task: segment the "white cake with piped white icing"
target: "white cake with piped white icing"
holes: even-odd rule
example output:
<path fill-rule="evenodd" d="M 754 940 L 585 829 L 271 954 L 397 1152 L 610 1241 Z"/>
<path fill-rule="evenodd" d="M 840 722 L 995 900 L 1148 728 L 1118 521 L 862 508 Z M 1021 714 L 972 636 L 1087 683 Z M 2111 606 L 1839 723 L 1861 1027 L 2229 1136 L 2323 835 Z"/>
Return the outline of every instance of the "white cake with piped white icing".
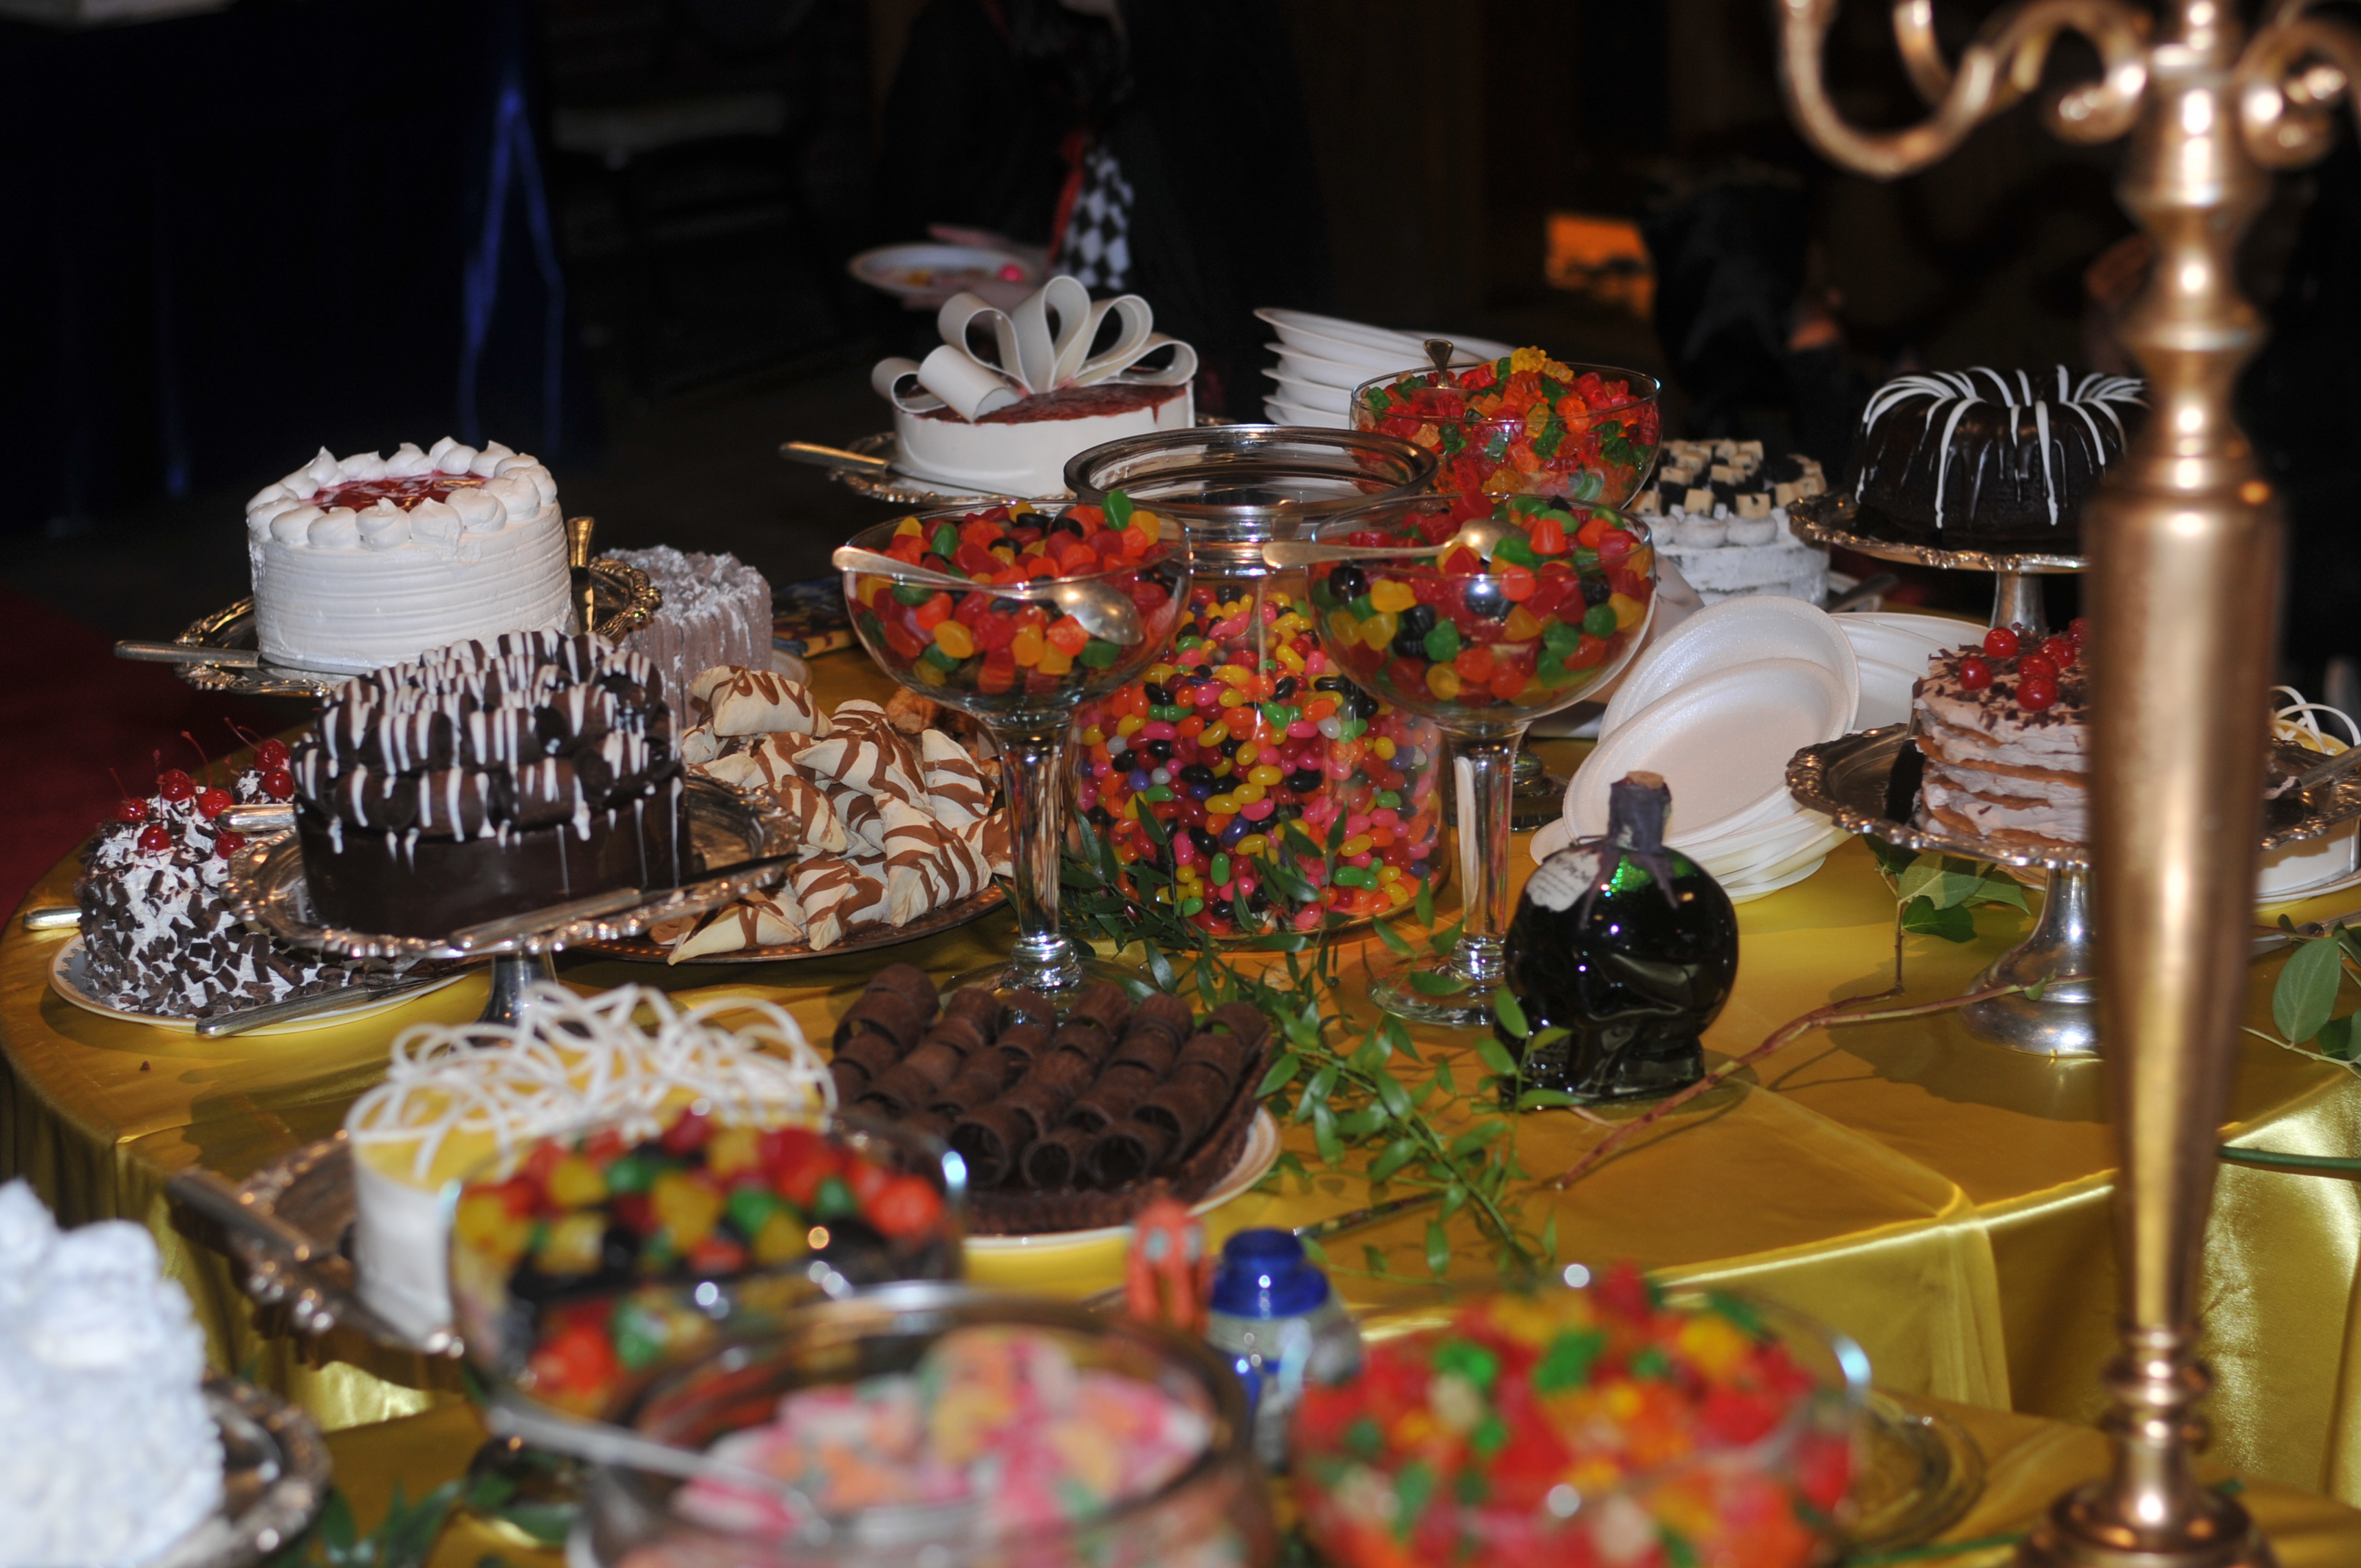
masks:
<path fill-rule="evenodd" d="M 429 650 L 510 632 L 575 630 L 565 532 L 553 477 L 538 460 L 493 443 L 476 450 L 446 436 L 429 450 L 406 443 L 389 457 L 371 451 L 339 458 L 323 449 L 313 461 L 257 494 L 246 506 L 258 645 L 266 661 L 307 669 L 353 674 L 411 660 Z"/>
<path fill-rule="evenodd" d="M 224 1495 L 224 1450 L 203 1396 L 204 1341 L 180 1285 L 163 1277 L 158 1247 L 146 1228 L 115 1220 L 60 1232 L 27 1183 L 0 1185 L 0 1568 L 137 1568 L 161 1556 L 214 1512 Z"/>

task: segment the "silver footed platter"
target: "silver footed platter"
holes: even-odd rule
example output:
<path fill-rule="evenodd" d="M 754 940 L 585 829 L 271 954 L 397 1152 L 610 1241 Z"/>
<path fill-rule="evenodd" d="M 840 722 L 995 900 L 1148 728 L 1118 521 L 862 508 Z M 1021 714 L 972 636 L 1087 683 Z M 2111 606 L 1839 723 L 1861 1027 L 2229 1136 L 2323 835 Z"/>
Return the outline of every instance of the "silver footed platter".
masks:
<path fill-rule="evenodd" d="M 2055 575 L 2084 572 L 2085 558 L 2073 553 L 2002 552 L 1949 548 L 1885 538 L 1861 532 L 1863 523 L 1852 496 L 1830 491 L 1788 502 L 1787 512 L 1793 531 L 1808 543 L 1842 548 L 1879 559 L 1945 569 L 2019 575 Z"/>
<path fill-rule="evenodd" d="M 244 1288 L 258 1304 L 283 1310 L 290 1325 L 300 1334 L 316 1337 L 342 1325 L 387 1348 L 434 1356 L 459 1356 L 463 1347 L 447 1325 L 422 1340 L 411 1338 L 371 1310 L 359 1293 L 358 1269 L 349 1254 L 349 1238 L 357 1215 L 350 1145 L 342 1130 L 334 1136 L 286 1153 L 235 1185 L 205 1170 L 184 1172 L 170 1183 L 171 1196 L 224 1227 L 230 1254 L 246 1270 Z"/>
<path fill-rule="evenodd" d="M 2085 848 L 1996 840 L 1918 823 L 1910 813 L 1888 815 L 1888 788 L 1909 727 L 1896 724 L 1805 748 L 1790 761 L 1787 787 L 1801 805 L 1828 814 L 1841 828 L 1905 849 L 2050 872 L 2040 916 L 2026 938 L 1975 979 L 1971 990 L 2041 985 L 2037 996 L 2018 992 L 1965 1004 L 1960 1013 L 1971 1034 L 2019 1051 L 2055 1058 L 2100 1055 L 2095 1016 L 2094 959 L 2090 923 L 2090 855 Z M 2361 770 L 2349 770 L 2323 782 L 2286 792 L 2264 803 L 2262 848 L 2268 850 L 2322 836 L 2361 815 Z M 2318 755 L 2290 743 L 2278 743 L 2270 758 L 2273 774 L 2282 780 L 2300 777 L 2321 761 Z"/>
<path fill-rule="evenodd" d="M 243 1381 L 214 1377 L 203 1386 L 205 1402 L 220 1433 L 225 1455 L 224 1495 L 217 1510 L 145 1568 L 245 1568 L 277 1554 L 308 1530 L 326 1501 L 331 1474 L 330 1455 L 317 1427 L 303 1411 Z"/>
<path fill-rule="evenodd" d="M 117 656 L 143 661 L 173 663 L 183 680 L 199 690 L 237 696 L 322 698 L 351 679 L 351 675 L 265 663 L 258 653 L 253 599 L 249 597 L 192 621 L 172 643 L 118 643 Z M 583 568 L 598 613 L 592 630 L 612 642 L 646 625 L 662 604 L 661 595 L 643 571 L 611 558 L 598 558 Z"/>
<path fill-rule="evenodd" d="M 324 923 L 311 905 L 300 842 L 291 827 L 254 840 L 231 860 L 223 899 L 238 919 L 300 948 L 340 957 L 398 960 L 493 959 L 492 986 L 482 1022 L 516 1023 L 525 985 L 535 978 L 554 978 L 549 956 L 566 948 L 637 937 L 657 923 L 706 912 L 781 882 L 795 858 L 797 828 L 769 798 L 706 778 L 687 777 L 683 799 L 693 846 L 706 872 L 675 888 L 621 888 L 428 938 L 361 931 Z"/>

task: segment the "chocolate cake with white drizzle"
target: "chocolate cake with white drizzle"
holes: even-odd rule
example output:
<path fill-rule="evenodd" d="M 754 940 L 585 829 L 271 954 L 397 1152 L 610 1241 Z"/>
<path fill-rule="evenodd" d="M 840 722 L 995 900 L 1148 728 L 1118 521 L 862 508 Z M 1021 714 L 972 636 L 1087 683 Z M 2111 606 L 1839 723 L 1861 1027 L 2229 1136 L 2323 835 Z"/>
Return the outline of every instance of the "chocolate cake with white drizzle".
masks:
<path fill-rule="evenodd" d="M 1959 550 L 2079 554 L 2081 507 L 2109 465 L 2120 457 L 2146 407 L 2144 381 L 2094 372 L 2076 376 L 2061 366 L 2039 372 L 1976 368 L 1909 375 L 1887 382 L 1868 400 L 1840 489 L 1854 498 L 1863 534 Z"/>
<path fill-rule="evenodd" d="M 696 872 L 664 684 L 650 661 L 590 637 L 533 631 L 461 644 L 357 678 L 339 689 L 293 751 L 297 821 L 312 906 L 324 923 L 351 929 L 423 938 L 618 888 L 671 888 Z"/>

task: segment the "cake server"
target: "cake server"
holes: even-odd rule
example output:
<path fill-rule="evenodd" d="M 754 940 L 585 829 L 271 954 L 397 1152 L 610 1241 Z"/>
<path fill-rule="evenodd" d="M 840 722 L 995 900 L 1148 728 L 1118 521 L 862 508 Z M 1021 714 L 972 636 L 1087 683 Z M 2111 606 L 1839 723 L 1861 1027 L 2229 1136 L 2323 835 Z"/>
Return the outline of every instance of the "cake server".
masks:
<path fill-rule="evenodd" d="M 1138 643 L 1146 634 L 1136 607 L 1128 596 L 1109 583 L 1090 579 L 1038 579 L 1023 584 L 988 584 L 933 571 L 885 555 L 848 545 L 838 548 L 830 561 L 840 570 L 891 578 L 895 581 L 964 593 L 981 591 L 1023 599 L 1047 599 L 1080 622 L 1091 635 L 1126 647 Z"/>
<path fill-rule="evenodd" d="M 24 911 L 21 917 L 21 927 L 29 933 L 73 928 L 79 926 L 80 911 L 77 905 L 57 905 L 30 908 Z"/>
<path fill-rule="evenodd" d="M 440 973 L 408 977 L 382 984 L 341 988 L 236 1010 L 197 1020 L 194 1028 L 200 1037 L 223 1037 L 338 1008 L 396 998 L 439 984 L 447 976 Z"/>
<path fill-rule="evenodd" d="M 114 652 L 117 658 L 139 662 L 159 662 L 177 663 L 206 663 L 224 668 L 258 669 L 262 660 L 258 651 L 250 649 L 225 649 L 182 642 L 164 642 L 126 640 L 115 642 Z"/>
<path fill-rule="evenodd" d="M 880 474 L 892 472 L 892 464 L 886 458 L 806 442 L 786 442 L 779 446 L 779 455 L 787 460 L 829 468 L 851 468 Z"/>

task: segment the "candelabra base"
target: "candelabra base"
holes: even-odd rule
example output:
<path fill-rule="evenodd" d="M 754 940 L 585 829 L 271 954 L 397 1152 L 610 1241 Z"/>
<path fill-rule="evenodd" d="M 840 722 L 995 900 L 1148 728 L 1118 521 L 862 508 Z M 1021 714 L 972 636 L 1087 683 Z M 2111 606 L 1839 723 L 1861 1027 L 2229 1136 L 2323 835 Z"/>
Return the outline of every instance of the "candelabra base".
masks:
<path fill-rule="evenodd" d="M 2236 1501 L 2214 1492 L 2203 1492 L 2201 1510 L 2168 1540 L 2116 1518 L 2112 1506 L 2114 1496 L 2106 1482 L 2094 1482 L 2058 1498 L 2019 1549 L 2016 1560 L 2021 1568 L 2277 1568 L 2270 1547 Z"/>

